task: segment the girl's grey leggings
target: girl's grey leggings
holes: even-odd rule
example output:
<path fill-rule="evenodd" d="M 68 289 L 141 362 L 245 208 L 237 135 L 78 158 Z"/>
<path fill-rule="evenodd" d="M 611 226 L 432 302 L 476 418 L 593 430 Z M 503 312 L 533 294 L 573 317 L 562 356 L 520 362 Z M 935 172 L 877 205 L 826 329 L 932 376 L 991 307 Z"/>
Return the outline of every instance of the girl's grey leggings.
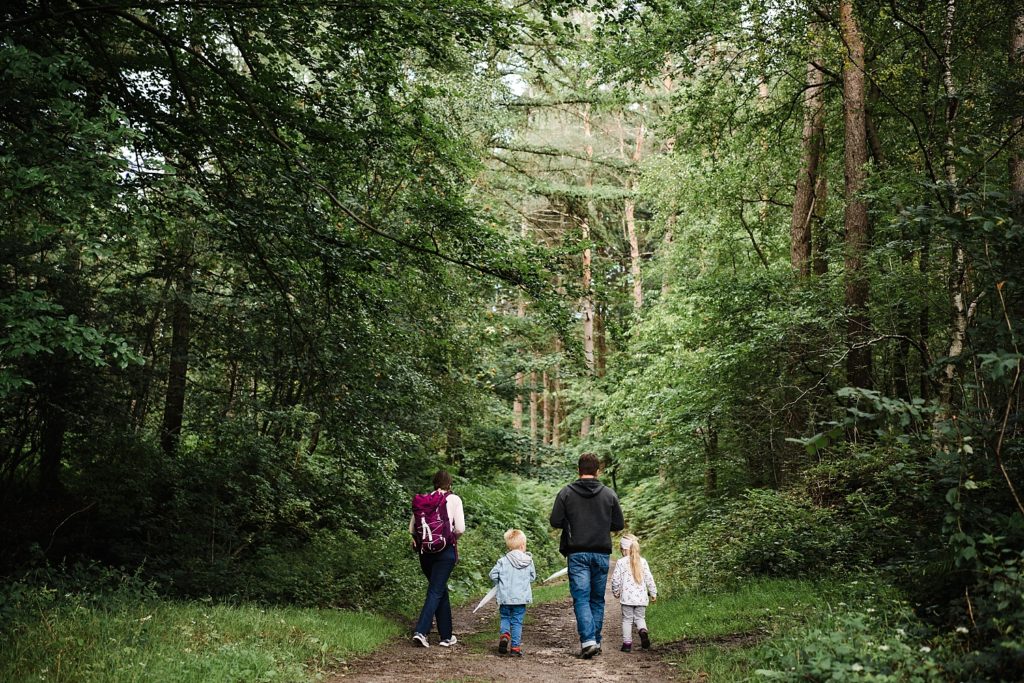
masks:
<path fill-rule="evenodd" d="M 646 614 L 646 606 L 637 606 L 621 604 L 622 616 L 622 626 L 623 642 L 632 642 L 632 627 L 635 622 L 638 630 L 646 629 L 645 612 Z"/>

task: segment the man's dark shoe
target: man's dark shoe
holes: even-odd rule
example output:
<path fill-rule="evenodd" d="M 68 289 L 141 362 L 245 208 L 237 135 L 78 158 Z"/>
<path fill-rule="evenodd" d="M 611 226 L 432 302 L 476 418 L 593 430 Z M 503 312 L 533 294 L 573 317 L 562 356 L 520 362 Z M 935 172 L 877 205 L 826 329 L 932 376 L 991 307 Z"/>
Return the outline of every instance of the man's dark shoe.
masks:
<path fill-rule="evenodd" d="M 596 644 L 586 646 L 581 649 L 581 655 L 583 659 L 591 659 L 595 654 L 599 653 L 600 649 Z"/>
<path fill-rule="evenodd" d="M 624 642 L 621 647 L 621 651 L 627 653 L 631 652 L 632 644 L 629 642 Z"/>
<path fill-rule="evenodd" d="M 501 654 L 507 654 L 510 641 L 510 634 L 506 633 L 503 633 L 500 638 L 498 648 L 498 652 Z"/>
<path fill-rule="evenodd" d="M 594 652 L 593 656 L 597 656 L 601 654 L 602 652 L 602 648 L 601 643 L 597 643 L 596 647 L 596 651 Z"/>
<path fill-rule="evenodd" d="M 641 641 L 641 645 L 643 649 L 648 649 L 651 647 L 651 643 L 647 629 L 640 629 L 639 634 Z"/>

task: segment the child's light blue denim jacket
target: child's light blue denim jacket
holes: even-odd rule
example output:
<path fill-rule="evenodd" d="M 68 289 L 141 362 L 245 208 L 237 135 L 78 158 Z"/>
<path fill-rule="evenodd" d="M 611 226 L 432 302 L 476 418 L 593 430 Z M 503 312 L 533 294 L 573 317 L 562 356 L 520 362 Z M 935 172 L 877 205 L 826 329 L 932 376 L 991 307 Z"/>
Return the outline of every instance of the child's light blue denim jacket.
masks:
<path fill-rule="evenodd" d="M 488 575 L 497 587 L 496 599 L 499 605 L 524 605 L 532 602 L 532 593 L 531 582 L 536 579 L 536 569 L 530 554 L 519 550 L 512 550 L 498 560 Z"/>

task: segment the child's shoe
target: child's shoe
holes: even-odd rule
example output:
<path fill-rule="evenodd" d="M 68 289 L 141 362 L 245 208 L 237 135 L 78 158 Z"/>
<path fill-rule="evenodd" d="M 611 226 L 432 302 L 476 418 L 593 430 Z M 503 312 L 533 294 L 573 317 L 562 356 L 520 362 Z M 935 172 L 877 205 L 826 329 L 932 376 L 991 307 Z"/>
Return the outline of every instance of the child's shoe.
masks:
<path fill-rule="evenodd" d="M 651 644 L 648 632 L 646 629 L 639 630 L 639 634 L 641 641 L 641 645 L 643 649 L 650 649 Z"/>
<path fill-rule="evenodd" d="M 501 654 L 507 654 L 511 637 L 509 633 L 503 633 L 499 639 L 498 652 Z"/>
<path fill-rule="evenodd" d="M 520 646 L 512 646 L 510 649 L 510 656 L 522 657 L 522 651 Z"/>
<path fill-rule="evenodd" d="M 627 653 L 631 652 L 632 644 L 631 642 L 623 642 L 622 646 L 621 647 L 621 651 Z"/>

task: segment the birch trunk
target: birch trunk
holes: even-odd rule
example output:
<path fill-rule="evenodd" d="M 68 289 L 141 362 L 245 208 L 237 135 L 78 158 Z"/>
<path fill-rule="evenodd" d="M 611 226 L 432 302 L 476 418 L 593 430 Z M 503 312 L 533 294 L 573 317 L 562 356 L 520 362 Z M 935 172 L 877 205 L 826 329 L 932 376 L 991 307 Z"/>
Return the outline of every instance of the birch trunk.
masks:
<path fill-rule="evenodd" d="M 955 124 L 959 103 L 958 90 L 952 74 L 952 44 L 956 12 L 956 0 L 946 0 L 944 17 L 943 36 L 942 81 L 946 103 L 945 114 L 945 135 L 943 157 L 943 166 L 949 201 L 948 209 L 952 215 L 959 215 L 962 211 L 959 198 L 955 142 Z M 957 371 L 956 362 L 963 352 L 969 320 L 967 298 L 967 256 L 961 244 L 954 240 L 951 246 L 950 270 L 947 282 L 950 305 L 951 334 L 947 354 L 948 361 L 944 369 L 944 379 L 940 399 L 945 406 L 951 403 L 952 390 Z"/>

